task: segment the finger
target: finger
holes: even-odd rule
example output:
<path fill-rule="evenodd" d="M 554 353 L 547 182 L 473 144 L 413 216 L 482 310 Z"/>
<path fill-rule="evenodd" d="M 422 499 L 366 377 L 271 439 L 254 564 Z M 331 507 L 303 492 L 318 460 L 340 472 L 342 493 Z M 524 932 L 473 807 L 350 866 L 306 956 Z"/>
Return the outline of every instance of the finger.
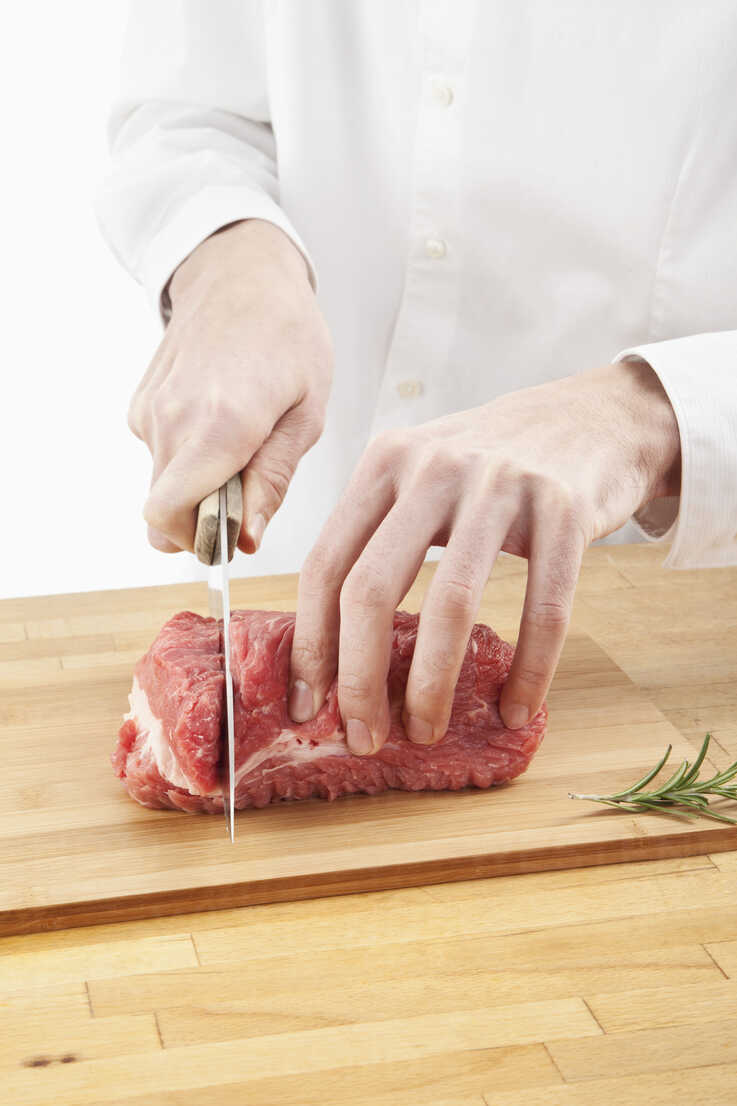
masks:
<path fill-rule="evenodd" d="M 151 546 L 157 550 L 164 553 L 172 553 L 181 552 L 180 548 L 166 538 L 161 532 L 150 526 L 147 527 L 148 539 Z"/>
<path fill-rule="evenodd" d="M 562 534 L 560 528 L 541 520 L 533 523 L 534 529 L 531 538 L 527 585 L 518 641 L 509 675 L 501 694 L 499 708 L 504 724 L 513 730 L 523 727 L 540 709 L 556 668 L 568 628 L 584 546 L 583 537 L 571 528 Z"/>
<path fill-rule="evenodd" d="M 485 586 L 513 516 L 512 507 L 502 508 L 494 515 L 489 513 L 486 503 L 479 501 L 459 518 L 430 584 L 422 607 L 416 643 L 405 693 L 403 720 L 408 739 L 418 744 L 434 744 L 445 736 L 451 714 L 456 686 Z"/>
<path fill-rule="evenodd" d="M 182 443 L 153 485 L 144 508 L 144 517 L 148 524 L 165 535 L 167 539 L 181 549 L 193 550 L 196 514 L 199 504 L 209 493 L 218 488 L 247 464 L 263 440 L 263 436 L 252 432 L 252 436 L 237 443 L 222 441 L 213 435 L 203 438 L 189 438 Z"/>
<path fill-rule="evenodd" d="M 298 464 L 302 457 L 316 441 L 321 430 L 321 418 L 303 403 L 286 412 L 276 424 L 268 438 L 252 457 L 243 474 L 244 518 L 238 545 L 245 553 L 254 553 L 259 547 L 266 527 L 282 502 Z"/>
<path fill-rule="evenodd" d="M 369 447 L 306 560 L 300 573 L 296 622 L 291 657 L 289 712 L 294 721 L 303 722 L 313 717 L 320 707 L 337 670 L 340 617 L 339 597 L 344 580 L 371 536 L 379 526 L 394 502 L 394 474 L 401 460 L 399 447 L 386 436 Z"/>
<path fill-rule="evenodd" d="M 345 721 L 348 746 L 357 754 L 374 753 L 382 747 L 388 737 L 390 725 L 387 679 L 390 664 L 394 615 L 397 605 L 412 584 L 441 521 L 432 498 L 416 497 L 398 500 L 367 545 L 348 575 L 341 591 L 338 680 L 338 697 L 341 714 Z"/>
<path fill-rule="evenodd" d="M 175 553 L 182 550 L 173 543 L 160 531 L 150 525 L 146 527 L 149 544 L 158 551 L 166 553 Z M 168 455 L 164 461 L 164 455 L 159 451 L 154 453 L 151 478 L 150 487 L 154 485 L 160 474 L 168 462 Z"/>

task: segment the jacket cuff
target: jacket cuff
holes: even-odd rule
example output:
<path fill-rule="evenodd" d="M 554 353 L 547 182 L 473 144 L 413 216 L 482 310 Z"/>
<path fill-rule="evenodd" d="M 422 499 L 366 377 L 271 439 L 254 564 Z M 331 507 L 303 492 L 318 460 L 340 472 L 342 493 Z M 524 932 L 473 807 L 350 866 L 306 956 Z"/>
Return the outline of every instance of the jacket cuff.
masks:
<path fill-rule="evenodd" d="M 655 500 L 636 513 L 634 520 L 647 539 L 672 543 L 664 565 L 673 568 L 703 568 L 737 564 L 737 331 L 701 334 L 633 347 L 619 353 L 614 361 L 637 360 L 647 363 L 658 376 L 674 410 L 681 441 L 681 497 Z"/>
<path fill-rule="evenodd" d="M 149 244 L 140 268 L 140 280 L 155 311 L 159 312 L 163 322 L 168 323 L 171 310 L 165 290 L 176 268 L 198 245 L 219 229 L 233 222 L 248 219 L 259 219 L 272 223 L 287 235 L 304 258 L 313 290 L 317 291 L 317 277 L 313 263 L 303 242 L 277 203 L 263 193 L 240 187 L 211 186 L 199 191 L 184 202 L 167 220 Z"/>

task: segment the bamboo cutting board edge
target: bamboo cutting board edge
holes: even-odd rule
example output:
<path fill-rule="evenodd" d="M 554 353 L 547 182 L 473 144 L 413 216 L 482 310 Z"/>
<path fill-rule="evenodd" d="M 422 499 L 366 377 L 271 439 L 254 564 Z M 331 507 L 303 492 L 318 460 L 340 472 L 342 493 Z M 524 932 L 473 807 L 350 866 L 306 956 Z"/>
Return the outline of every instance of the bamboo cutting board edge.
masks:
<path fill-rule="evenodd" d="M 731 839 L 718 829 L 706 829 L 687 835 L 674 833 L 653 837 L 624 837 L 562 846 L 553 856 L 550 849 L 523 850 L 514 854 L 457 857 L 380 867 L 370 871 L 364 868 L 297 878 L 290 877 L 202 887 L 67 903 L 0 912 L 0 937 L 208 911 L 395 889 L 617 863 L 658 860 L 730 851 L 737 848 L 737 829 Z"/>

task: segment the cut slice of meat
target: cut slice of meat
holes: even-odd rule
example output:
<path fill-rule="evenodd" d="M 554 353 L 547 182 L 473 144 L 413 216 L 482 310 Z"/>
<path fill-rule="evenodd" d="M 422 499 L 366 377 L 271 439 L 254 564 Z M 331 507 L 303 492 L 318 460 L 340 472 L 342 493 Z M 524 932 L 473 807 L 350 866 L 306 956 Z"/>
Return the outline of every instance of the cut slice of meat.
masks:
<path fill-rule="evenodd" d="M 334 683 L 316 719 L 303 724 L 292 723 L 286 707 L 289 663 L 295 615 L 257 611 L 233 611 L 231 621 L 231 658 L 235 697 L 236 808 L 261 807 L 282 799 L 333 798 L 354 793 L 374 794 L 391 788 L 406 790 L 456 790 L 469 786 L 484 788 L 510 780 L 525 770 L 543 738 L 547 717 L 545 706 L 523 730 L 511 731 L 503 725 L 497 707 L 501 687 L 509 671 L 514 649 L 485 625 L 474 625 L 459 678 L 448 733 L 438 745 L 426 747 L 408 742 L 401 721 L 402 702 L 417 633 L 418 615 L 396 612 L 388 686 L 392 720 L 389 740 L 374 757 L 354 757 L 347 748 Z M 136 668 L 128 713 L 121 728 L 112 763 L 132 797 L 144 805 L 198 812 L 222 812 L 222 795 L 218 774 L 223 716 L 223 669 L 218 623 L 185 611 L 169 621 Z"/>
<path fill-rule="evenodd" d="M 130 794 L 145 805 L 160 807 L 162 781 L 194 796 L 220 793 L 219 770 L 224 679 L 219 627 L 213 619 L 205 619 L 190 612 L 181 612 L 165 624 L 148 652 L 136 667 L 130 701 L 131 709 L 120 731 L 118 745 L 113 755 L 113 763 L 118 775 L 126 779 Z"/>

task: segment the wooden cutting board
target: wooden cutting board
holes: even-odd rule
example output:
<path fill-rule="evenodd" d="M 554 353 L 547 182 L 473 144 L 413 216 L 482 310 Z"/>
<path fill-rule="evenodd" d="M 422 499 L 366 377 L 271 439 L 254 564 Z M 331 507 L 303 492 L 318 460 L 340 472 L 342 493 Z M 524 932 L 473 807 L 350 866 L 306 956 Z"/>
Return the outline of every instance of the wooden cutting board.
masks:
<path fill-rule="evenodd" d="M 182 912 L 547 869 L 712 852 L 737 847 L 737 829 L 707 821 L 689 822 L 675 816 L 632 816 L 569 800 L 568 791 L 610 792 L 638 778 L 672 742 L 675 757 L 693 757 L 695 750 L 575 620 L 549 699 L 550 726 L 542 747 L 527 773 L 509 786 L 485 792 L 403 794 L 290 804 L 238 814 L 236 845 L 228 844 L 222 817 L 148 811 L 129 800 L 108 761 L 129 690 L 132 667 L 167 617 L 183 607 L 204 612 L 205 584 L 6 601 L 0 605 L 0 756 L 0 935 Z M 486 591 L 480 616 L 506 637 L 515 637 L 525 567 L 511 559 L 502 561 Z M 232 583 L 233 606 L 293 610 L 297 584 L 293 577 L 272 577 Z M 426 565 L 403 606 L 418 609 L 431 569 Z"/>

